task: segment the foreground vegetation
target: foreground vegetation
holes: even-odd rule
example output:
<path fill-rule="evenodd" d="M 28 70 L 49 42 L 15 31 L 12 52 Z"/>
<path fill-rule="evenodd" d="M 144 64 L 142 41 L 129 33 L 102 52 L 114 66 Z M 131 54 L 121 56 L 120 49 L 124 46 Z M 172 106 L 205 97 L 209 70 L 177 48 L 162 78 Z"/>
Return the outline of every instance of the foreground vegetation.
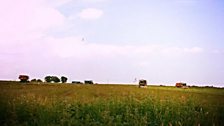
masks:
<path fill-rule="evenodd" d="M 9 125 L 26 125 L 33 126 L 31 125 L 40 126 L 52 125 L 81 126 L 94 125 L 98 126 L 113 125 L 141 126 L 148 125 L 155 126 L 170 125 L 181 126 L 204 125 L 213 126 L 211 125 L 220 126 L 224 125 L 224 89 L 208 88 L 195 88 L 183 89 L 172 87 L 162 87 L 150 86 L 147 88 L 137 88 L 137 86 L 119 85 L 83 85 L 61 84 L 22 84 L 15 82 L 0 82 L 0 126 Z"/>

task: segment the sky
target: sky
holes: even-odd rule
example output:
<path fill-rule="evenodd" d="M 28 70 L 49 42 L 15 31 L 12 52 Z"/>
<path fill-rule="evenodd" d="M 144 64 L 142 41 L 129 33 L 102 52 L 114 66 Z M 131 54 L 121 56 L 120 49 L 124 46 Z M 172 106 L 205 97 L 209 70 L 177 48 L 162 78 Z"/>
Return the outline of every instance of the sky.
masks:
<path fill-rule="evenodd" d="M 133 1 L 127 0 L 15 0 L 0 0 L 0 79 L 5 80 L 18 80 L 19 74 L 26 74 L 33 78 L 43 78 L 48 75 L 64 76 L 68 77 L 70 82 L 75 81 L 92 80 L 98 83 L 136 83 L 135 79 L 146 79 L 151 84 L 175 85 L 176 82 L 185 82 L 190 85 L 204 86 L 204 85 L 224 87 L 224 0 L 138 0 Z"/>

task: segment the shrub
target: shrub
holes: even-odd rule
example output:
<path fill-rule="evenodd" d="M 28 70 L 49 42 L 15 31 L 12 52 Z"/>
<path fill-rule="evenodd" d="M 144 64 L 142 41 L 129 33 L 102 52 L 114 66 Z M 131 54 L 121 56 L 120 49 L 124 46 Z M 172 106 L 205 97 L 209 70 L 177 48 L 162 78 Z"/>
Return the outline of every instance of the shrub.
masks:
<path fill-rule="evenodd" d="M 56 83 L 60 82 L 60 79 L 56 76 L 46 76 L 45 79 L 46 82 L 52 82 Z"/>
<path fill-rule="evenodd" d="M 32 79 L 31 82 L 37 82 L 37 80 L 36 79 Z"/>
<path fill-rule="evenodd" d="M 29 81 L 29 76 L 27 75 L 19 75 L 20 82 L 29 82 L 28 79 Z"/>
<path fill-rule="evenodd" d="M 46 82 L 51 82 L 52 81 L 52 77 L 50 76 L 46 76 L 45 79 Z"/>
<path fill-rule="evenodd" d="M 56 83 L 60 82 L 60 79 L 56 76 L 52 76 L 52 81 Z"/>
<path fill-rule="evenodd" d="M 44 82 L 40 79 L 37 79 L 37 82 Z"/>
<path fill-rule="evenodd" d="M 61 80 L 62 83 L 66 83 L 68 79 L 69 78 L 63 76 L 62 75 Z"/>

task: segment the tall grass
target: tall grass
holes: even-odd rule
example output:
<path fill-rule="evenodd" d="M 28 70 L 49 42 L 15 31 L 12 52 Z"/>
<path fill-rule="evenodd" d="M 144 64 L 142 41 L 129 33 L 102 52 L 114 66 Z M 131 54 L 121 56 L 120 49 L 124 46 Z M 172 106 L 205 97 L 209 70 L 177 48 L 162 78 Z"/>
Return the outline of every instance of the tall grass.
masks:
<path fill-rule="evenodd" d="M 130 126 L 142 126 L 146 125 L 155 126 L 167 125 L 188 126 L 199 125 L 204 126 L 220 126 L 224 125 L 224 103 L 222 99 L 224 98 L 223 90 L 217 89 L 217 93 L 212 92 L 215 89 L 205 89 L 208 91 L 202 91 L 199 89 L 177 89 L 173 87 L 150 87 L 146 89 L 140 89 L 135 86 L 95 85 L 28 85 L 8 84 L 6 85 L 1 85 L 0 102 L 0 125 L 5 126 L 3 125 L 40 126 L 59 126 L 63 125 L 70 126 L 89 126 L 87 125 L 96 126 L 103 126 L 108 125 L 121 126 L 125 125 Z"/>

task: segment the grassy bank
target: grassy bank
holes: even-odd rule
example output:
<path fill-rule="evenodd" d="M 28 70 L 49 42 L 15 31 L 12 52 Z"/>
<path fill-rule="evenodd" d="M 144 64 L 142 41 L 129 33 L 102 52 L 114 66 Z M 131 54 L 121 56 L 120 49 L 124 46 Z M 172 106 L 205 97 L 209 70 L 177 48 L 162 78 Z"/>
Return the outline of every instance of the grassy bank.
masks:
<path fill-rule="evenodd" d="M 43 84 L 39 85 L 35 84 L 20 84 L 14 82 L 10 83 L 5 82 L 0 85 L 0 125 L 36 125 L 40 126 L 49 125 L 98 125 L 142 125 L 150 125 L 154 126 L 159 125 L 177 125 L 181 126 L 198 125 L 214 125 L 219 126 L 224 125 L 224 89 L 206 88 L 198 88 L 180 89 L 173 87 L 159 87 L 137 88 L 137 86 L 117 85 L 82 85 L 60 84 Z"/>

